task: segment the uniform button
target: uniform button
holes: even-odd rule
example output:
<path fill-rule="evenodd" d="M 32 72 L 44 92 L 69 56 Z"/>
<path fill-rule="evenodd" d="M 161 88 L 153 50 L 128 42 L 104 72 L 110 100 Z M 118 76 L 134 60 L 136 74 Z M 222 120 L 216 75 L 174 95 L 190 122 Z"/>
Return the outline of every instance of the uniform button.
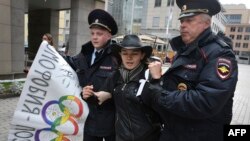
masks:
<path fill-rule="evenodd" d="M 160 85 L 163 86 L 163 81 L 160 81 Z"/>
<path fill-rule="evenodd" d="M 134 89 L 134 93 L 137 93 L 138 89 Z"/>

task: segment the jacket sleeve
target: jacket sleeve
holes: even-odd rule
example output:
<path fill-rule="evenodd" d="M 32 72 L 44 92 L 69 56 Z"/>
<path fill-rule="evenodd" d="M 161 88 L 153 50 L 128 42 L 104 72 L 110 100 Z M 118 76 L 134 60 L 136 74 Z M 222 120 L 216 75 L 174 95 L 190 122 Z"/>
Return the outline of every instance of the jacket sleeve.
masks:
<path fill-rule="evenodd" d="M 77 69 L 75 64 L 74 61 L 74 57 L 68 56 L 62 56 L 65 60 L 71 67 L 74 71 L 75 70 Z"/>
<path fill-rule="evenodd" d="M 108 77 L 105 81 L 100 89 L 100 91 L 104 91 L 108 92 L 112 94 L 113 93 L 114 85 L 116 84 L 114 84 L 117 79 L 118 76 L 116 71 L 114 71 L 111 76 Z"/>
<path fill-rule="evenodd" d="M 234 57 L 231 53 L 225 53 L 214 58 L 210 60 L 204 66 L 199 76 L 197 81 L 198 83 L 193 89 L 181 91 L 178 90 L 168 91 L 164 88 L 168 86 L 161 86 L 158 84 L 147 83 L 147 88 L 148 94 L 142 95 L 142 100 L 156 110 L 167 111 L 183 117 L 187 117 L 197 119 L 207 118 L 215 115 L 223 109 L 229 99 L 233 97 L 237 81 L 238 72 L 238 68 L 237 63 Z M 228 67 L 223 71 L 229 71 L 224 74 L 221 72 L 219 72 L 220 67 Z M 224 65 L 222 60 L 227 61 Z M 162 79 L 168 79 L 167 77 Z"/>

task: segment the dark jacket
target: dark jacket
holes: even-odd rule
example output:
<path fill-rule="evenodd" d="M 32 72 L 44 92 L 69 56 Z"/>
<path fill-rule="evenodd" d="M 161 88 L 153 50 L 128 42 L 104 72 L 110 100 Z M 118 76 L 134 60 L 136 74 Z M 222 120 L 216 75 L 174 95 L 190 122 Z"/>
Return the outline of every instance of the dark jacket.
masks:
<path fill-rule="evenodd" d="M 231 123 L 233 98 L 237 81 L 238 71 L 237 63 L 232 49 L 222 40 L 212 33 L 211 29 L 209 28 L 202 33 L 196 41 L 186 47 L 183 43 L 180 36 L 175 38 L 171 41 L 171 45 L 176 49 L 177 53 L 170 68 L 164 75 L 162 79 L 163 83 L 162 87 L 158 82 L 147 84 L 148 89 L 146 90 L 151 92 L 151 95 L 142 95 L 142 98 L 145 103 L 153 107 L 161 116 L 165 124 L 163 134 L 160 140 L 175 141 L 223 141 L 223 125 Z M 179 90 L 181 85 L 184 85 L 184 90 Z M 224 67 L 224 73 L 219 71 Z"/>
<path fill-rule="evenodd" d="M 143 104 L 140 98 L 135 96 L 140 85 L 139 80 L 141 79 L 145 79 L 144 76 L 145 68 L 137 77 L 127 83 L 124 82 L 119 70 L 114 73 L 112 77 L 108 78 L 103 88 L 102 89 L 111 93 L 114 99 L 116 108 L 116 121 L 115 125 L 116 133 L 116 141 L 156 141 L 159 139 L 161 126 L 160 119 L 157 113 L 156 113 L 148 106 Z"/>
<path fill-rule="evenodd" d="M 117 64 L 115 58 L 111 55 L 110 42 L 106 46 L 102 55 L 96 62 L 91 65 L 91 59 L 94 48 L 90 41 L 82 46 L 82 49 L 80 53 L 72 58 L 70 62 L 71 66 L 76 70 L 80 84 L 83 87 L 87 85 L 94 85 L 94 91 L 98 91 L 105 81 L 107 77 L 111 75 L 116 68 Z M 97 136 L 106 136 L 114 134 L 115 111 L 114 104 L 113 100 L 109 100 L 102 104 L 103 105 L 98 105 L 98 101 L 96 97 L 92 96 L 86 100 L 90 111 L 85 124 L 85 131 L 88 135 Z"/>

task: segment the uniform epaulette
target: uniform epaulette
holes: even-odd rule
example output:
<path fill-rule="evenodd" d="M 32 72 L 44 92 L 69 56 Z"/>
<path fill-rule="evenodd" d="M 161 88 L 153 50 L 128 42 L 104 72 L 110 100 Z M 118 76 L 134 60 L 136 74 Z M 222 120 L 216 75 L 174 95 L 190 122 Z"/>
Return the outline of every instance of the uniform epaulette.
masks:
<path fill-rule="evenodd" d="M 222 47 L 225 48 L 232 49 L 232 47 L 222 39 L 218 37 L 214 40 Z"/>

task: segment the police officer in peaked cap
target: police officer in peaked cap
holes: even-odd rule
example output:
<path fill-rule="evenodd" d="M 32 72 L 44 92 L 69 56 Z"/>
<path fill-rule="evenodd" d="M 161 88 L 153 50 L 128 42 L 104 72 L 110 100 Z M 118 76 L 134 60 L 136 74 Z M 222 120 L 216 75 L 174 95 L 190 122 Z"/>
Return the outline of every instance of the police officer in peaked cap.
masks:
<path fill-rule="evenodd" d="M 221 11 L 221 7 L 219 2 L 216 0 L 176 0 L 177 5 L 181 10 L 181 12 L 179 18 L 180 19 L 184 17 L 190 17 L 199 14 L 203 13 L 212 16 L 220 12 Z"/>
<path fill-rule="evenodd" d="M 161 75 L 161 63 L 157 62 L 153 62 L 148 65 L 152 79 L 152 80 L 145 84 L 146 90 L 151 94 L 142 94 L 141 98 L 144 103 L 152 108 L 159 113 L 164 123 L 164 127 L 159 141 L 223 141 L 223 130 L 224 126 L 230 124 L 232 117 L 233 98 L 238 78 L 238 68 L 236 59 L 233 51 L 223 40 L 223 39 L 214 34 L 211 29 L 211 17 L 221 11 L 220 3 L 216 0 L 176 0 L 176 2 L 181 11 L 179 18 L 180 22 L 180 36 L 174 37 L 170 42 L 172 48 L 177 52 L 174 58 L 171 66 L 165 74 Z"/>
<path fill-rule="evenodd" d="M 91 40 L 87 42 L 83 45 L 80 53 L 73 57 L 67 57 L 67 60 L 77 73 L 80 85 L 83 89 L 81 95 L 83 99 L 87 102 L 89 109 L 89 114 L 86 120 L 84 128 L 84 141 L 115 141 L 115 134 L 114 130 L 115 118 L 115 108 L 114 103 L 112 99 L 106 101 L 101 105 L 98 104 L 98 100 L 94 94 L 100 89 L 103 83 L 111 74 L 117 67 L 117 61 L 113 56 L 111 52 L 111 41 L 112 35 L 115 35 L 118 31 L 117 25 L 115 20 L 109 13 L 104 10 L 100 9 L 95 9 L 89 13 L 88 20 L 90 32 L 90 36 Z"/>
<path fill-rule="evenodd" d="M 101 9 L 97 9 L 93 10 L 89 15 L 88 18 L 88 22 L 90 26 L 91 29 L 94 26 L 98 26 L 102 27 L 106 29 L 113 35 L 115 35 L 117 33 L 118 29 L 116 22 L 112 16 L 107 12 Z"/>

